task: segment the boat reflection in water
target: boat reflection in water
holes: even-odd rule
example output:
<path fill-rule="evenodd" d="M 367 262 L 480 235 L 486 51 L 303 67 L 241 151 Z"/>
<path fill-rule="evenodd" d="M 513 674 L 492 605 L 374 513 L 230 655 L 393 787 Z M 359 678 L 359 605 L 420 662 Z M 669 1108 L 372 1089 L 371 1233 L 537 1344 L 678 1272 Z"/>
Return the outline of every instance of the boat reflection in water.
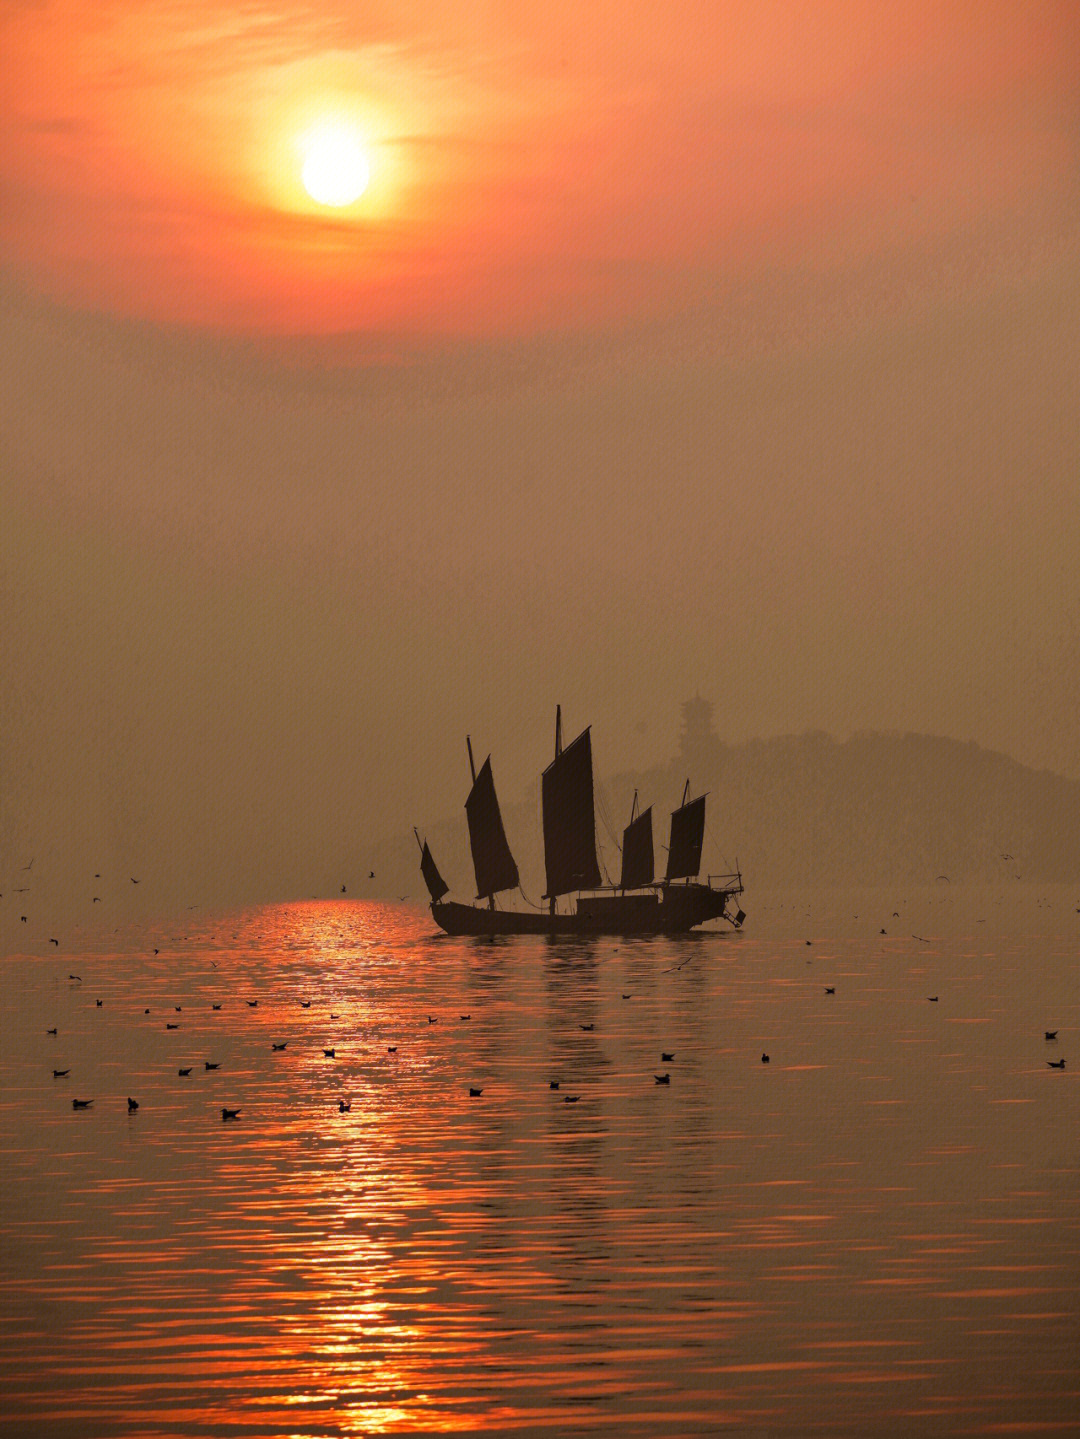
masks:
<path fill-rule="evenodd" d="M 438 925 L 450 934 L 597 934 L 620 935 L 679 934 L 714 919 L 725 919 L 738 929 L 746 918 L 741 909 L 729 907 L 744 890 L 739 872 L 699 879 L 705 823 L 705 794 L 688 801 L 689 780 L 680 807 L 673 812 L 665 876 L 655 881 L 651 807 L 637 814 L 637 792 L 623 838 L 620 883 L 604 887 L 597 855 L 590 729 L 586 728 L 565 750 L 561 742 L 561 708 L 557 708 L 555 758 L 541 776 L 547 912 L 497 908 L 495 896 L 519 888 L 519 872 L 507 841 L 488 757 L 477 775 L 470 741 L 466 740 L 473 782 L 466 809 L 478 900 L 486 900 L 486 907 L 445 900 L 448 889 L 425 841 L 421 845 L 421 869 L 431 897 L 431 911 Z M 576 895 L 572 907 L 559 912 L 558 899 Z"/>

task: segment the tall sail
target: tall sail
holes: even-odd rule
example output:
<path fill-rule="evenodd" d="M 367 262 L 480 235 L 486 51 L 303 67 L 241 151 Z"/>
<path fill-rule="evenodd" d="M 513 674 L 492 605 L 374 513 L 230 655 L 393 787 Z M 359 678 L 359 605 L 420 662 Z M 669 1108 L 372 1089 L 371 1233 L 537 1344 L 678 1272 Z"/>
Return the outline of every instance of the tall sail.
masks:
<path fill-rule="evenodd" d="M 438 869 L 425 840 L 423 845 L 420 864 L 423 877 L 428 889 L 433 903 L 437 903 L 449 890 Z"/>
<path fill-rule="evenodd" d="M 666 880 L 695 877 L 699 873 L 704 832 L 705 794 L 673 811 L 671 819 L 671 828 Z"/>
<path fill-rule="evenodd" d="M 486 897 L 503 890 L 517 887 L 519 883 L 518 869 L 508 845 L 502 821 L 488 757 L 475 779 L 466 804 L 469 833 L 478 897 Z"/>
<path fill-rule="evenodd" d="M 594 807 L 590 734 L 587 728 L 565 749 L 560 752 L 542 775 L 543 827 L 547 884 L 545 898 L 553 898 L 572 891 L 600 887 L 601 879 L 596 853 Z"/>
<path fill-rule="evenodd" d="M 654 874 L 654 859 L 651 812 L 650 806 L 629 823 L 623 834 L 620 888 L 627 889 L 638 888 L 652 883 Z"/>

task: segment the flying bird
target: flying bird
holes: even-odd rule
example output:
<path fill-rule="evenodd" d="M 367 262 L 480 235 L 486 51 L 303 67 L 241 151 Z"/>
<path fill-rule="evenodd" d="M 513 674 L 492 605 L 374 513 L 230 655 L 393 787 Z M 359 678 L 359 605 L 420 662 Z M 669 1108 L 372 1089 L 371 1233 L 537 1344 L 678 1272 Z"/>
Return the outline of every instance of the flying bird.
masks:
<path fill-rule="evenodd" d="M 54 938 L 50 938 L 49 942 L 57 947 L 59 945 L 59 941 Z"/>

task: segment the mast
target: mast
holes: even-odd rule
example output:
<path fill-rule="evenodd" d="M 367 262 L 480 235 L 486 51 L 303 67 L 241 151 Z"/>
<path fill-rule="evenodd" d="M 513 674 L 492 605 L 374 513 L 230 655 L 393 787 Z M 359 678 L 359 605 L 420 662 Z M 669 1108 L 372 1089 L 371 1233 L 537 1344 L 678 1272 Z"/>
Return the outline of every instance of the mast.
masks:
<path fill-rule="evenodd" d="M 519 883 L 518 869 L 507 842 L 493 780 L 489 755 L 474 780 L 466 805 L 470 844 L 476 879 L 477 897 L 487 897 L 489 908 L 494 909 L 494 894 L 502 890 L 516 888 Z M 471 742 L 468 742 L 470 766 L 473 770 Z"/>
<path fill-rule="evenodd" d="M 551 765 L 542 774 L 543 827 L 547 886 L 545 896 L 549 901 L 549 913 L 554 914 L 556 897 L 576 890 L 598 888 L 601 883 L 596 848 L 590 730 L 586 728 L 565 750 L 561 745 L 561 709 L 556 710 L 556 755 Z"/>

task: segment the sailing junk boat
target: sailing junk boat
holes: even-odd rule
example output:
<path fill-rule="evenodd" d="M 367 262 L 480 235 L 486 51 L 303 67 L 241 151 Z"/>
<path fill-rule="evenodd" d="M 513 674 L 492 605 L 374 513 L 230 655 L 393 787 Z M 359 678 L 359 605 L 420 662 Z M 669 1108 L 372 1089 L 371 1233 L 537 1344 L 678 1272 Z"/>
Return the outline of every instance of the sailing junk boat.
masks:
<path fill-rule="evenodd" d="M 740 908 L 729 914 L 727 905 L 744 891 L 739 872 L 698 879 L 704 831 L 705 794 L 688 801 L 688 781 L 680 805 L 672 814 L 666 871 L 662 880 L 655 879 L 651 807 L 637 814 L 637 796 L 623 837 L 621 874 L 618 886 L 604 885 L 597 860 L 590 732 L 588 727 L 564 750 L 561 743 L 561 711 L 557 708 L 555 758 L 541 776 L 547 912 L 496 909 L 495 895 L 519 887 L 518 870 L 506 838 L 488 757 L 477 775 L 470 742 L 466 740 L 473 785 L 465 805 L 478 902 L 470 904 L 444 900 L 448 890 L 425 841 L 421 846 L 421 871 L 431 896 L 431 911 L 438 925 L 449 934 L 641 934 L 685 932 L 706 921 L 722 917 L 738 929 L 745 917 Z M 576 894 L 574 909 L 560 913 L 557 899 Z"/>

